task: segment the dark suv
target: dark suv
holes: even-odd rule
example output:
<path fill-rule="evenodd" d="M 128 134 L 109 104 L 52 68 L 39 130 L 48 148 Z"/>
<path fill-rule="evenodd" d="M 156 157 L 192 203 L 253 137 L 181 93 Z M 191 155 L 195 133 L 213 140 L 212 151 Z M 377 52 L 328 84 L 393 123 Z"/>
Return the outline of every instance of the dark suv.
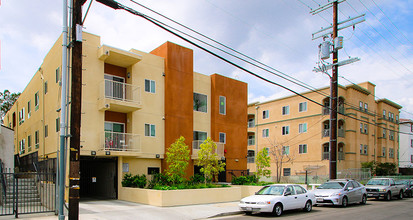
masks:
<path fill-rule="evenodd" d="M 404 185 L 405 186 L 404 191 L 404 196 L 407 197 L 411 197 L 409 198 L 413 197 L 413 191 L 412 193 L 413 183 L 413 179 L 399 179 L 401 180 L 396 180 L 395 183 L 400 185 Z"/>

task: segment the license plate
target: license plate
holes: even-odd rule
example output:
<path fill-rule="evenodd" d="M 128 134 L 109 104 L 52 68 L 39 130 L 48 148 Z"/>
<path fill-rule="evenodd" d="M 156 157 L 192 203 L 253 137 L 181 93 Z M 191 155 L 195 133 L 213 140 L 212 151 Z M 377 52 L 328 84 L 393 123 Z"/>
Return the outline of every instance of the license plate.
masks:
<path fill-rule="evenodd" d="M 246 211 L 252 211 L 252 208 L 250 207 L 246 207 Z"/>
<path fill-rule="evenodd" d="M 373 194 L 371 193 L 369 193 L 368 196 L 373 196 Z"/>
<path fill-rule="evenodd" d="M 323 202 L 325 200 L 322 198 L 316 198 L 316 201 L 319 202 Z"/>

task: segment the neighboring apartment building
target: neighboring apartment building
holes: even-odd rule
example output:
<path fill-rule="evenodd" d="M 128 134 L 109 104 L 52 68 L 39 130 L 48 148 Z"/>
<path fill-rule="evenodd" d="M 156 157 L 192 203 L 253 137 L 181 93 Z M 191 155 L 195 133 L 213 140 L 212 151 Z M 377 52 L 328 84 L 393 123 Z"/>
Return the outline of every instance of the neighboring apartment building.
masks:
<path fill-rule="evenodd" d="M 269 148 L 270 153 L 274 145 L 284 153 L 284 161 L 290 158 L 290 162 L 283 164 L 282 176 L 304 175 L 307 170 L 312 175 L 329 175 L 329 109 L 309 101 L 297 95 L 290 96 L 266 102 L 249 104 L 248 111 L 248 167 L 253 173 L 256 169 L 254 161 L 258 151 L 264 148 Z M 375 85 L 369 82 L 365 82 L 358 85 L 339 86 L 338 111 L 347 116 L 338 115 L 337 168 L 338 172 L 351 168 L 361 168 L 361 162 L 373 161 L 398 163 L 398 143 L 397 132 L 399 127 L 398 117 L 401 106 L 387 99 L 374 100 Z M 329 106 L 329 96 L 330 88 L 328 87 L 301 94 L 325 106 Z M 271 167 L 273 175 L 275 175 L 275 165 L 273 157 Z M 349 117 L 357 118 L 363 121 L 355 120 Z M 363 122 L 367 121 L 375 125 Z"/>
<path fill-rule="evenodd" d="M 400 148 L 399 153 L 400 151 L 399 160 L 399 165 L 400 171 L 405 168 L 409 168 L 413 171 L 413 121 L 409 119 L 400 119 L 400 132 L 399 136 L 400 140 L 399 147 Z"/>
<path fill-rule="evenodd" d="M 231 181 L 231 170 L 247 170 L 247 155 L 247 84 L 233 79 L 216 74 L 209 76 L 193 72 L 193 50 L 168 42 L 148 53 L 133 49 L 126 51 L 100 44 L 100 37 L 89 33 L 83 33 L 83 70 L 81 140 L 81 196 L 97 196 L 107 198 L 116 198 L 117 190 L 125 173 L 149 175 L 160 172 L 166 168 L 165 153 L 169 146 L 180 136 L 184 136 L 193 156 L 186 173 L 189 176 L 200 171 L 195 162 L 200 143 L 209 136 L 218 144 L 217 154 L 226 162 L 226 174 L 220 175 L 220 181 Z M 59 146 L 59 138 L 61 78 L 61 36 L 46 56 L 41 66 L 4 119 L 7 126 L 15 130 L 15 151 L 26 170 L 31 170 L 30 162 L 56 158 L 56 152 Z"/>
<path fill-rule="evenodd" d="M 0 170 L 0 172 L 14 172 L 14 133 L 12 129 L 5 127 L 7 126 L 0 125 L 0 161 L 2 170 Z"/>

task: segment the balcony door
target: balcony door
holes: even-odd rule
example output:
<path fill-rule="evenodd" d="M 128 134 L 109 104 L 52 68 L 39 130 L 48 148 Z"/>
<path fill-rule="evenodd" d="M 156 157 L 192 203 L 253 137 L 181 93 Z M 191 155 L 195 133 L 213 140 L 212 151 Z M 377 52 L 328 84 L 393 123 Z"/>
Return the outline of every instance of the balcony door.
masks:
<path fill-rule="evenodd" d="M 122 100 L 125 98 L 125 78 L 117 76 L 105 74 L 104 76 L 105 82 L 105 94 L 106 98 L 110 98 Z"/>
<path fill-rule="evenodd" d="M 125 128 L 125 124 L 123 123 L 113 122 L 109 122 L 105 121 L 105 149 L 108 150 L 126 150 L 126 145 Z"/>

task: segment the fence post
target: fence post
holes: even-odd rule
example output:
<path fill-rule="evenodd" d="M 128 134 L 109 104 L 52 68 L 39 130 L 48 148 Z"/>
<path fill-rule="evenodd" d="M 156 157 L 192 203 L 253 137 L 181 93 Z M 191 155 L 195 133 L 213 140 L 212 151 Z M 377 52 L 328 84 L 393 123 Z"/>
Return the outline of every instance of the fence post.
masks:
<path fill-rule="evenodd" d="M 16 196 L 15 202 L 16 200 L 15 211 L 15 218 L 18 218 L 18 179 L 16 175 L 15 178 L 15 182 L 14 186 L 16 191 L 15 198 Z"/>

